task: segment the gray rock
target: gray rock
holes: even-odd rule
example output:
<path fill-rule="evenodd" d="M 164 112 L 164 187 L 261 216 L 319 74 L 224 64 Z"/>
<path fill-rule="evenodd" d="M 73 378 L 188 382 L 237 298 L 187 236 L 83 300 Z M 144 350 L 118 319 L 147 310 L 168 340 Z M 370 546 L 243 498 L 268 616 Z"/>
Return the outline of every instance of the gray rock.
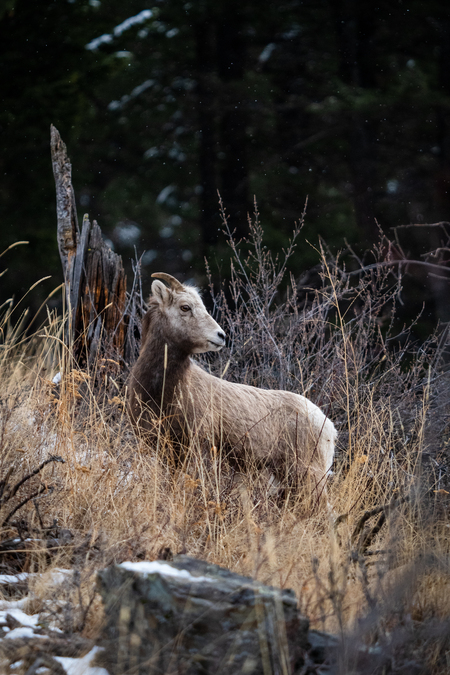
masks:
<path fill-rule="evenodd" d="M 157 674 L 172 675 L 229 675 L 248 674 L 275 675 L 293 673 L 303 665 L 305 651 L 308 645 L 308 620 L 299 613 L 295 594 L 290 590 L 275 589 L 211 564 L 184 556 L 177 556 L 172 562 L 128 563 L 110 567 L 98 573 L 97 584 L 103 599 L 106 619 L 100 646 L 106 647 L 100 662 L 113 675 L 123 675 L 126 671 L 138 675 Z"/>

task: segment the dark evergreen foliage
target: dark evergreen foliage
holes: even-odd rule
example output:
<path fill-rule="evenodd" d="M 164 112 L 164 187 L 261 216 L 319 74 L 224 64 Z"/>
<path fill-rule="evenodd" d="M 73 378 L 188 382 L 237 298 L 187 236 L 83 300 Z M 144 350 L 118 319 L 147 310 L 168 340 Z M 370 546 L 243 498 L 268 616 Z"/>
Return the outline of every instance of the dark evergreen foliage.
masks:
<path fill-rule="evenodd" d="M 0 251 L 17 239 L 29 239 L 30 245 L 1 258 L 10 269 L 0 300 L 22 293 L 41 276 L 53 274 L 49 290 L 61 279 L 55 243 L 54 197 L 49 154 L 49 125 L 56 124 L 66 142 L 75 171 L 73 180 L 81 215 L 88 210 L 127 261 L 136 245 L 139 254 L 148 251 L 143 260 L 144 287 L 148 270 L 161 269 L 187 277 L 204 274 L 204 254 L 227 275 L 217 195 L 219 189 L 230 217 L 230 227 L 245 236 L 254 194 L 258 199 L 269 246 L 275 250 L 285 245 L 309 195 L 305 237 L 315 243 L 319 234 L 333 247 L 341 247 L 345 238 L 363 247 L 378 237 L 376 218 L 385 230 L 402 223 L 422 223 L 448 219 L 450 204 L 450 79 L 449 75 L 450 9 L 447 2 L 357 2 L 353 0 L 282 0 L 278 3 L 248 0 L 155 0 L 154 6 L 139 0 L 34 0 L 19 0 L 7 4 L 0 15 L 0 43 L 3 54 L 0 78 L 2 148 L 0 154 Z M 419 235 L 409 229 L 407 244 L 415 256 L 438 246 L 433 229 Z M 316 262 L 314 250 L 303 247 L 295 259 L 298 272 Z M 122 24 L 131 17 L 139 17 L 135 23 Z M 103 34 L 111 37 L 93 42 Z"/>

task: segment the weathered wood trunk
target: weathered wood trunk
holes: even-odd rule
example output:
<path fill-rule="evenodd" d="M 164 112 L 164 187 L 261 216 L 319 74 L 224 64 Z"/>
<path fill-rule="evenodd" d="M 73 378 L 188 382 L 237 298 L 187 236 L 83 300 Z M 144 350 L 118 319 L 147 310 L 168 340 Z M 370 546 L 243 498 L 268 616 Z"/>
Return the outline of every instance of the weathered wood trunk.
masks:
<path fill-rule="evenodd" d="M 65 283 L 65 296 L 68 314 L 66 341 L 77 360 L 91 362 L 100 354 L 106 354 L 120 361 L 122 365 L 131 365 L 138 356 L 138 346 L 136 338 L 140 332 L 140 318 L 142 314 L 142 304 L 135 294 L 128 296 L 126 288 L 126 277 L 121 257 L 112 251 L 103 239 L 101 230 L 95 220 L 92 224 L 85 214 L 80 234 L 77 220 L 75 196 L 71 180 L 71 165 L 66 148 L 56 128 L 51 125 L 51 150 L 56 189 L 57 209 L 57 237 Z"/>

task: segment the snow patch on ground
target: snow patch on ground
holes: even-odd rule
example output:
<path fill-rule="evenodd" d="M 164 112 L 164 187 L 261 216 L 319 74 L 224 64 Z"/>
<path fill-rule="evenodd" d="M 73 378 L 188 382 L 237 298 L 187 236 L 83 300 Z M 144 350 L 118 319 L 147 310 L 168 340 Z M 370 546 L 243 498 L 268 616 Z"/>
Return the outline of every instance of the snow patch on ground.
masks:
<path fill-rule="evenodd" d="M 102 649 L 95 645 L 92 650 L 83 657 L 79 658 L 63 657 L 52 657 L 62 665 L 68 675 L 109 675 L 108 671 L 102 667 L 90 666 L 91 662 L 96 654 Z"/>
<path fill-rule="evenodd" d="M 15 607 L 9 607 L 0 611 L 0 623 L 6 623 L 6 615 L 8 614 L 18 621 L 23 626 L 32 628 L 36 626 L 38 622 L 39 618 L 37 614 L 33 615 L 28 615 L 19 608 Z M 5 603 L 5 604 L 9 605 L 13 602 Z"/>
<path fill-rule="evenodd" d="M 22 626 L 11 630 L 5 635 L 5 639 L 26 638 L 40 638 L 49 639 L 47 635 L 36 634 L 33 629 L 29 626 Z"/>
<path fill-rule="evenodd" d="M 0 584 L 15 583 L 17 583 L 24 580 L 28 578 L 28 573 L 19 573 L 21 574 L 13 575 L 8 575 L 6 574 L 0 575 Z M 18 539 L 17 541 L 19 542 L 22 540 Z"/>
<path fill-rule="evenodd" d="M 0 612 L 0 624 L 2 628 L 0 635 L 3 631 L 3 636 L 0 640 L 5 639 L 18 639 L 29 638 L 49 639 L 48 635 L 35 633 L 34 630 L 38 626 L 39 618 L 39 614 L 27 615 L 18 605 L 22 605 L 29 600 L 27 597 L 19 601 L 2 601 Z M 102 648 L 95 646 L 85 656 L 76 658 L 53 656 L 54 659 L 59 662 L 64 669 L 67 675 L 109 675 L 108 671 L 102 667 L 90 666 L 94 657 Z M 6 624 L 6 618 L 8 614 L 22 625 L 10 630 Z M 61 570 L 53 570 L 64 579 L 70 570 L 60 569 Z M 15 661 L 10 667 L 14 669 L 20 667 L 22 661 Z M 32 672 L 48 672 L 48 668 L 43 668 Z"/>
<path fill-rule="evenodd" d="M 6 612 L 12 614 L 11 610 L 22 609 L 26 605 L 30 598 L 25 597 L 18 600 L 0 600 L 0 615 L 4 609 L 8 611 Z"/>

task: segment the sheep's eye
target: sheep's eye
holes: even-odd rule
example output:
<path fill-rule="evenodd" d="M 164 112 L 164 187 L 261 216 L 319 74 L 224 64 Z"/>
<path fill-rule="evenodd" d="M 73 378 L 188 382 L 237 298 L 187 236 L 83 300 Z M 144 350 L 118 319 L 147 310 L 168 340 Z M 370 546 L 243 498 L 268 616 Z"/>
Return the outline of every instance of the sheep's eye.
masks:
<path fill-rule="evenodd" d="M 184 305 L 180 306 L 180 308 L 182 312 L 186 312 L 190 311 L 191 307 L 187 305 Z"/>

